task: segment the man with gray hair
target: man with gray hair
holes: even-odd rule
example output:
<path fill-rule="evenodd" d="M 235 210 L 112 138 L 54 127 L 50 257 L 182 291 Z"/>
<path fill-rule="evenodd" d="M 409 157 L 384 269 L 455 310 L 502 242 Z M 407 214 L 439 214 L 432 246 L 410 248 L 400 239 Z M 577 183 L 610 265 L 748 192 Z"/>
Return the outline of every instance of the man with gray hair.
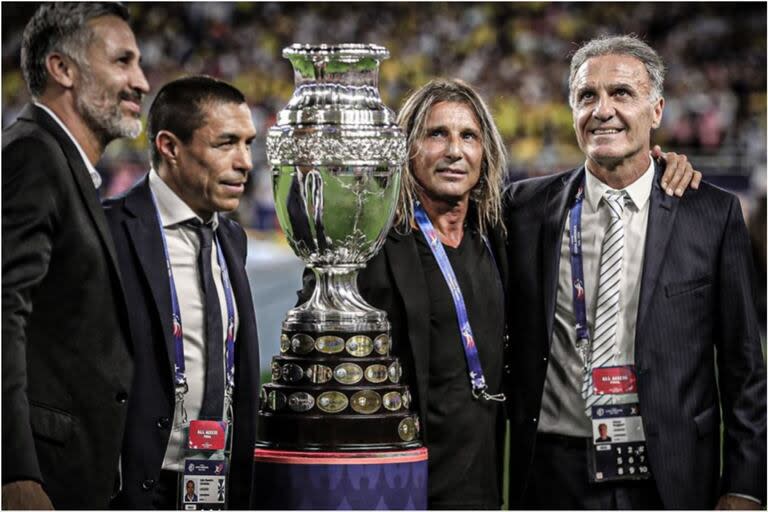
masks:
<path fill-rule="evenodd" d="M 115 138 L 139 135 L 141 100 L 150 88 L 139 66 L 140 54 L 123 5 L 109 3 L 58 3 L 41 5 L 24 30 L 21 55 L 22 68 L 32 100 L 13 125 L 3 132 L 2 163 L 2 484 L 2 507 L 6 509 L 29 508 L 105 508 L 118 483 L 119 456 L 132 373 L 125 304 L 113 243 L 96 192 L 102 180 L 94 168 L 107 144 Z"/>
<path fill-rule="evenodd" d="M 562 509 L 756 508 L 765 502 L 766 460 L 766 379 L 752 284 L 753 268 L 746 229 L 737 197 L 706 183 L 678 198 L 664 193 L 660 165 L 650 157 L 651 132 L 660 125 L 664 106 L 663 91 L 664 66 L 657 52 L 634 36 L 593 39 L 576 52 L 572 59 L 569 86 L 576 138 L 587 160 L 583 166 L 554 176 L 518 182 L 508 190 L 506 220 L 510 241 L 529 241 L 525 248 L 508 247 L 510 283 L 516 283 L 507 310 L 512 339 L 508 357 L 508 395 L 511 427 L 510 480 L 511 508 Z"/>

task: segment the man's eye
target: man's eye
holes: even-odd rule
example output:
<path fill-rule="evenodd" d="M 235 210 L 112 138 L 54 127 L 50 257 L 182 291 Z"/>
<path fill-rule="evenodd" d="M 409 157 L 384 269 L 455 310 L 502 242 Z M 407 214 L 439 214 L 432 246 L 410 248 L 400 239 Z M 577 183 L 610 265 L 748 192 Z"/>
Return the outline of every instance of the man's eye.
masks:
<path fill-rule="evenodd" d="M 590 92 L 582 92 L 579 98 L 581 102 L 582 101 L 586 101 L 590 100 L 594 97 L 594 93 Z"/>
<path fill-rule="evenodd" d="M 467 132 L 463 134 L 463 138 L 467 140 L 474 140 L 478 139 L 478 135 L 473 132 Z"/>
<path fill-rule="evenodd" d="M 441 129 L 433 129 L 435 130 L 431 130 L 428 132 L 428 136 L 433 137 L 441 137 L 446 135 L 445 130 Z"/>

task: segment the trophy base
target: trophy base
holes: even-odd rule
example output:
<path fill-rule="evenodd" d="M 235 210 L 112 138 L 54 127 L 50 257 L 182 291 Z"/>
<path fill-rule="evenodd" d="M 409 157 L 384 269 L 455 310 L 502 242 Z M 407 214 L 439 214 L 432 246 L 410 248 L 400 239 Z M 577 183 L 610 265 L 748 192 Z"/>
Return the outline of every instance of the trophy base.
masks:
<path fill-rule="evenodd" d="M 254 452 L 253 487 L 258 498 L 251 505 L 258 510 L 425 510 L 427 506 L 427 448 L 421 448 L 396 451 L 368 452 L 364 451 L 338 453 L 279 450 L 256 448 Z"/>

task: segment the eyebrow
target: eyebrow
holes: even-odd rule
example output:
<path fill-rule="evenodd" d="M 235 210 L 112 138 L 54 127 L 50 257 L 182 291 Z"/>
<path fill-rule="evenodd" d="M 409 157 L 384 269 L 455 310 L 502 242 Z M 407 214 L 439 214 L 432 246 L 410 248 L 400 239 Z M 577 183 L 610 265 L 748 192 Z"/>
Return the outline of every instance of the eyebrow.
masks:
<path fill-rule="evenodd" d="M 638 87 L 626 82 L 617 82 L 613 83 L 609 83 L 606 87 L 607 89 L 612 90 L 622 88 L 634 90 L 638 90 Z M 585 84 L 576 88 L 577 93 L 578 92 L 595 90 L 598 88 L 592 84 Z"/>
<path fill-rule="evenodd" d="M 256 134 L 244 136 L 236 133 L 230 132 L 225 132 L 216 136 L 215 140 L 218 141 L 241 140 L 241 139 L 248 140 L 253 140 L 257 136 Z"/>

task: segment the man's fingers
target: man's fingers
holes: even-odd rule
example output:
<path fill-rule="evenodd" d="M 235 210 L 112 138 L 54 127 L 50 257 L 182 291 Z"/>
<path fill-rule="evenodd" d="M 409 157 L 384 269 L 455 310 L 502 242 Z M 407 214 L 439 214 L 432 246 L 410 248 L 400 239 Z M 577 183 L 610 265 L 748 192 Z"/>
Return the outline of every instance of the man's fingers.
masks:
<path fill-rule="evenodd" d="M 662 184 L 666 193 L 671 196 L 677 188 L 685 173 L 685 165 L 686 157 L 673 152 L 669 152 L 664 155 L 666 162 L 666 168 L 662 180 Z"/>
<path fill-rule="evenodd" d="M 686 188 L 688 187 L 693 177 L 693 171 L 690 165 L 686 165 L 685 170 L 681 179 L 679 183 L 675 189 L 675 193 L 678 197 L 682 197 Z"/>
<path fill-rule="evenodd" d="M 693 170 L 693 178 L 690 185 L 692 189 L 698 190 L 701 181 L 703 176 L 701 172 Z"/>

